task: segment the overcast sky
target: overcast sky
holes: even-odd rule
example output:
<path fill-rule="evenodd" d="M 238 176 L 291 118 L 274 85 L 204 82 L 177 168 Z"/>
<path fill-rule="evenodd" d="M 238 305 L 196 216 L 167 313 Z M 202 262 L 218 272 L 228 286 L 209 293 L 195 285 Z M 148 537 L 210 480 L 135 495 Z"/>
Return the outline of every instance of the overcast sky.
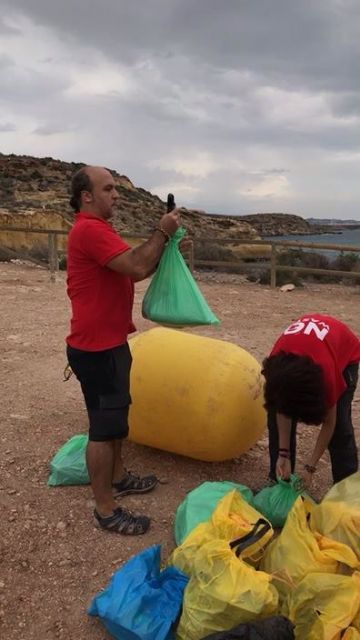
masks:
<path fill-rule="evenodd" d="M 168 191 L 174 191 L 178 204 L 211 212 L 241 214 L 265 211 L 298 213 L 302 216 L 360 218 L 360 0 L 10 0 L 0 0 L 0 150 L 4 153 L 29 154 L 104 165 L 128 176 L 137 185 L 165 198 Z"/>

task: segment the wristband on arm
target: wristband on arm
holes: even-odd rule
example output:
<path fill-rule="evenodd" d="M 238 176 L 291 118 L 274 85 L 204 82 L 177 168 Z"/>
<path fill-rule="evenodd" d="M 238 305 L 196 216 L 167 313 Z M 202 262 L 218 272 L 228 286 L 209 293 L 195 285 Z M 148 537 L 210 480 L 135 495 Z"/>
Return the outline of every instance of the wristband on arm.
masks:
<path fill-rule="evenodd" d="M 161 233 L 164 237 L 167 242 L 170 238 L 170 235 L 161 227 L 163 226 L 159 226 L 155 228 L 154 231 L 157 231 Z"/>
<path fill-rule="evenodd" d="M 290 459 L 290 450 L 285 448 L 279 448 L 279 457 L 286 458 L 286 459 Z"/>

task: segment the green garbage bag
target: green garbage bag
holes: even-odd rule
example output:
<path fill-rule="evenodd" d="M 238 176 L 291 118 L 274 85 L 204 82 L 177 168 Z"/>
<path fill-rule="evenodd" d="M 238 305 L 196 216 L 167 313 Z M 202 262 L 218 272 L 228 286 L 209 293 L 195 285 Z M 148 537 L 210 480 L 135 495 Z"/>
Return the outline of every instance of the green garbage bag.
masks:
<path fill-rule="evenodd" d="M 206 481 L 188 493 L 186 497 L 178 507 L 175 515 L 174 532 L 175 540 L 178 546 L 181 545 L 189 533 L 199 524 L 209 520 L 218 503 L 226 494 L 235 489 L 240 492 L 242 496 L 247 502 L 251 504 L 253 496 L 252 491 L 246 486 L 228 481 L 216 482 L 212 482 Z"/>
<path fill-rule="evenodd" d="M 48 486 L 67 485 L 74 485 L 89 484 L 89 477 L 86 464 L 85 453 L 88 441 L 88 435 L 78 434 L 69 439 L 58 451 L 50 462 L 50 475 L 48 481 Z"/>
<path fill-rule="evenodd" d="M 253 499 L 252 505 L 256 509 L 269 520 L 274 528 L 281 528 L 284 526 L 287 516 L 296 500 L 301 495 L 305 495 L 303 489 L 301 481 L 296 475 L 291 475 L 289 481 L 279 479 L 275 485 L 263 488 Z"/>
<path fill-rule="evenodd" d="M 219 321 L 208 305 L 186 264 L 178 246 L 186 231 L 181 227 L 170 239 L 165 249 L 157 269 L 145 294 L 142 305 L 142 316 L 157 323 L 175 326 L 194 325 L 217 325 Z"/>

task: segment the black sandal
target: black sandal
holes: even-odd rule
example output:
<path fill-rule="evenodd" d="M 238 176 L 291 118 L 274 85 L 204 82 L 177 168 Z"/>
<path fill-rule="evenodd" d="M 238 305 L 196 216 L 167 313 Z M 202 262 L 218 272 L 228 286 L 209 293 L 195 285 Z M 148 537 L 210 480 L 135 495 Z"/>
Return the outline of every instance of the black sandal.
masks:
<path fill-rule="evenodd" d="M 94 514 L 96 520 L 96 524 L 101 528 L 110 532 L 119 533 L 125 535 L 143 535 L 149 528 L 151 519 L 146 516 L 135 516 L 129 511 L 120 507 L 115 509 L 112 515 L 104 517 L 99 514 L 95 509 Z"/>
<path fill-rule="evenodd" d="M 133 475 L 130 471 L 126 471 L 126 477 L 119 482 L 113 484 L 114 493 L 115 497 L 125 496 L 131 494 L 140 494 L 148 492 L 154 489 L 159 481 L 154 475 L 148 476 L 142 478 L 138 476 Z"/>

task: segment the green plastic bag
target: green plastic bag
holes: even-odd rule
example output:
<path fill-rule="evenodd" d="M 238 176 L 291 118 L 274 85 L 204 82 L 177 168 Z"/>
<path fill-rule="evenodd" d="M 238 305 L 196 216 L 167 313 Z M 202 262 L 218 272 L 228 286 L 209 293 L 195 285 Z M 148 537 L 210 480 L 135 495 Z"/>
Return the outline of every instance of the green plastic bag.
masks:
<path fill-rule="evenodd" d="M 287 516 L 296 500 L 300 495 L 304 495 L 304 493 L 301 481 L 296 475 L 292 475 L 289 481 L 278 479 L 277 484 L 270 487 L 266 487 L 259 492 L 254 498 L 252 504 L 257 510 L 269 520 L 274 528 L 281 528 L 284 526 Z"/>
<path fill-rule="evenodd" d="M 157 269 L 145 294 L 142 305 L 142 316 L 157 323 L 174 326 L 195 325 L 217 325 L 219 321 L 209 307 L 186 264 L 178 246 L 186 231 L 181 227 L 170 239 L 165 249 Z"/>
<path fill-rule="evenodd" d="M 88 435 L 80 434 L 74 436 L 65 443 L 58 451 L 50 463 L 50 475 L 48 481 L 48 486 L 69 485 L 76 485 L 89 484 L 89 477 L 86 464 L 85 453 L 88 441 Z"/>
<path fill-rule="evenodd" d="M 190 532 L 199 524 L 203 522 L 207 522 L 210 518 L 219 501 L 228 493 L 236 489 L 250 505 L 253 497 L 252 491 L 246 486 L 228 481 L 222 482 L 204 482 L 193 490 L 188 493 L 186 497 L 177 509 L 175 518 L 174 529 L 174 535 L 177 546 L 181 545 Z"/>

